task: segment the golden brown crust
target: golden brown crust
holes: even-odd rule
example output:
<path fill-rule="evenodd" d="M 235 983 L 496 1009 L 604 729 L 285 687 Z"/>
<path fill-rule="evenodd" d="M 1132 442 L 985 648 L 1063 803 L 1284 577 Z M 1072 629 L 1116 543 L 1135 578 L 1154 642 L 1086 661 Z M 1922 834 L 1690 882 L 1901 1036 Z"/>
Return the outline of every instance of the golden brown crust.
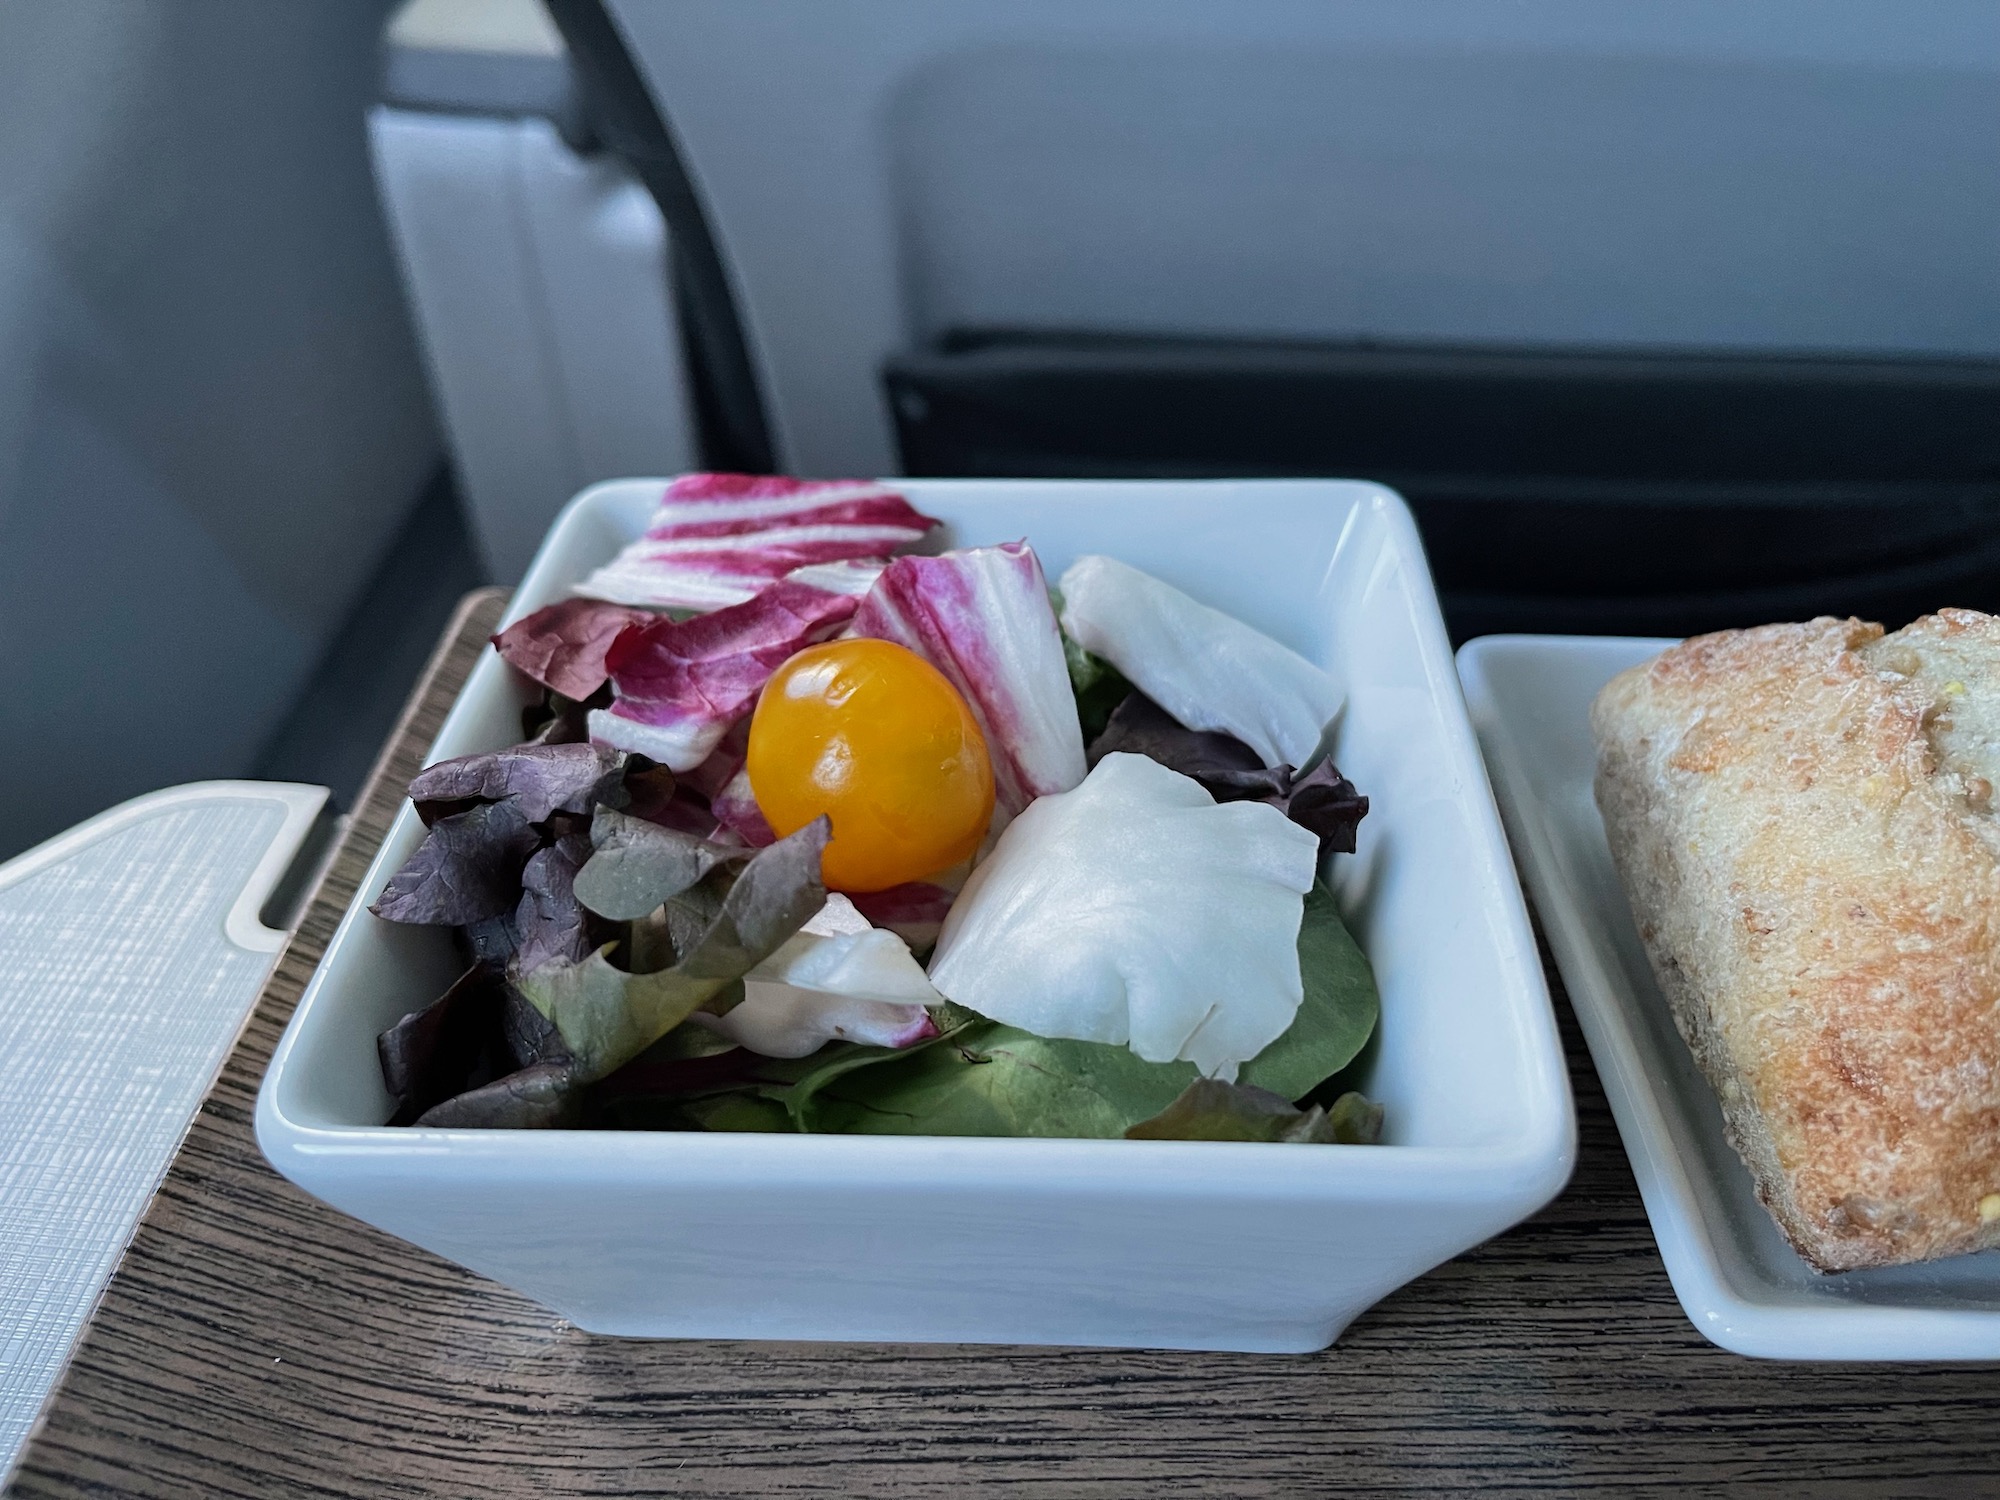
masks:
<path fill-rule="evenodd" d="M 1717 1092 L 1730 1138 L 1755 1177 L 1759 1194 L 1799 1252 L 1822 1271 L 1921 1260 L 2000 1244 L 2000 827 L 1991 806 L 2000 771 L 2000 619 L 1946 610 L 1885 638 L 1879 625 L 1827 618 L 1694 638 L 1613 679 L 1592 706 L 1599 757 L 1597 796 L 1623 884 L 1676 1023 Z"/>

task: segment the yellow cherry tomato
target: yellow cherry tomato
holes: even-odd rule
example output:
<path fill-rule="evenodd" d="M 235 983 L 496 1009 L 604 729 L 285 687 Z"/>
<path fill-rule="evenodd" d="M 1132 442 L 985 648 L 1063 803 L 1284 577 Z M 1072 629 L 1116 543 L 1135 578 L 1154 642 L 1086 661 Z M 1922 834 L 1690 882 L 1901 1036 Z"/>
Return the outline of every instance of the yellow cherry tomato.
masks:
<path fill-rule="evenodd" d="M 746 768 L 756 803 L 775 832 L 787 836 L 823 813 L 831 818 L 832 836 L 822 860 L 827 887 L 847 891 L 877 890 L 944 872 L 973 854 L 987 831 L 994 804 L 994 780 L 985 739 L 964 699 L 940 672 L 908 649 L 887 641 L 857 638 L 810 647 L 787 660 L 764 687 L 751 723 Z"/>

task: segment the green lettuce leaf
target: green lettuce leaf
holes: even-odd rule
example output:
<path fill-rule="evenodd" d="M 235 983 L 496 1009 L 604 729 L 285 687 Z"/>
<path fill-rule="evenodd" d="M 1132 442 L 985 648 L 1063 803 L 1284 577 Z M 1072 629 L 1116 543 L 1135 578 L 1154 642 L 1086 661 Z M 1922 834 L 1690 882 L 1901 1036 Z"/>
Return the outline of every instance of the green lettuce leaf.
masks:
<path fill-rule="evenodd" d="M 1084 741 L 1087 745 L 1103 732 L 1113 713 L 1133 690 L 1132 684 L 1109 662 L 1085 649 L 1066 632 L 1061 632 L 1061 640 Z M 1060 592 L 1052 587 L 1049 591 L 1052 608 L 1059 620 L 1063 605 Z"/>
<path fill-rule="evenodd" d="M 1371 971 L 1340 920 L 1330 892 L 1322 884 L 1308 898 L 1299 942 L 1306 997 L 1293 1028 L 1242 1070 L 1241 1087 L 1215 1083 L 1204 1093 L 1190 1093 L 1199 1080 L 1191 1063 L 1149 1064 L 1121 1046 L 1037 1037 L 948 1004 L 932 1008 L 941 1036 L 906 1050 L 835 1043 L 806 1059 L 772 1061 L 737 1052 L 698 1058 L 693 1066 L 680 1059 L 670 1037 L 601 1088 L 619 1096 L 612 1114 L 623 1125 L 769 1131 L 782 1119 L 799 1130 L 848 1133 L 1117 1138 L 1144 1126 L 1159 1138 L 1362 1141 L 1379 1129 L 1380 1110 L 1355 1093 L 1325 1110 L 1298 1111 L 1290 1103 L 1350 1062 L 1374 1027 L 1377 1004 Z M 662 974 L 629 974 L 608 964 L 567 982 L 613 987 L 617 999 L 596 1002 L 610 1016 L 640 1013 L 629 1034 L 642 1035 L 667 1015 L 726 1008 L 721 984 L 697 1001 L 690 994 L 708 984 L 684 973 L 700 944 L 665 936 L 668 925 L 685 934 L 724 909 L 733 895 L 717 897 L 721 876 L 711 874 L 672 900 L 652 919 L 660 949 L 687 948 L 690 957 Z M 1243 1100 L 1262 1101 L 1262 1112 L 1243 1110 Z"/>
<path fill-rule="evenodd" d="M 689 1124 L 711 1131 L 773 1132 L 791 1132 L 795 1127 L 784 1104 L 775 1099 L 751 1092 L 735 1092 L 687 1101 L 680 1107 Z"/>
<path fill-rule="evenodd" d="M 908 1050 L 856 1048 L 835 1054 L 793 1086 L 786 1105 L 801 1129 L 853 1133 L 1114 1137 L 1160 1115 L 1198 1079 L 1191 1063 L 1149 1064 L 1121 1046 L 1037 1037 L 955 1007 L 937 1007 L 941 1038 Z M 1341 921 L 1331 891 L 1321 882 L 1306 898 L 1299 945 L 1305 995 L 1298 1017 L 1283 1036 L 1241 1069 L 1239 1083 L 1254 1094 L 1277 1098 L 1294 1117 L 1305 1118 L 1289 1104 L 1347 1064 L 1361 1050 L 1377 1020 L 1378 1001 L 1371 968 Z M 1333 1130 L 1333 1112 L 1312 1111 L 1312 1130 Z"/>
<path fill-rule="evenodd" d="M 1362 1049 L 1378 1020 L 1379 999 L 1372 968 L 1340 918 L 1333 894 L 1322 880 L 1306 895 L 1298 948 L 1305 995 L 1298 1014 L 1288 1030 L 1239 1070 L 1238 1083 L 1265 1090 L 1288 1100 L 1297 1100 L 1350 1062 Z"/>
<path fill-rule="evenodd" d="M 601 1079 L 638 1055 L 733 983 L 795 933 L 826 901 L 819 863 L 830 831 L 825 817 L 757 853 L 746 864 L 702 931 L 674 944 L 677 961 L 655 972 L 631 973 L 610 963 L 611 943 L 578 963 L 556 960 L 517 977 L 519 991 L 554 1024 L 574 1060 L 575 1077 L 583 1083 Z"/>
<path fill-rule="evenodd" d="M 625 921 L 641 919 L 704 879 L 714 868 L 744 864 L 754 851 L 731 848 L 609 808 L 599 807 L 593 818 L 590 837 L 594 850 L 573 881 L 576 898 L 588 909 L 608 919 Z"/>
<path fill-rule="evenodd" d="M 1340 1095 L 1326 1111 L 1336 1141 L 1343 1144 L 1375 1144 L 1379 1142 L 1384 1118 L 1384 1107 L 1357 1092 L 1350 1091 Z"/>
<path fill-rule="evenodd" d="M 419 1126 L 441 1128 L 553 1128 L 575 1124 L 578 1112 L 577 1081 L 569 1066 L 559 1063 L 536 1064 L 450 1098 L 424 1113 L 415 1123 Z"/>
<path fill-rule="evenodd" d="M 795 1089 L 814 1084 L 791 1110 L 803 1129 L 845 1133 L 1117 1138 L 1132 1124 L 1162 1110 L 1196 1075 L 1191 1063 L 1149 1064 L 1122 1046 L 1043 1038 L 983 1019 L 951 1031 L 934 1041 L 878 1058 L 844 1059 L 841 1074 L 826 1081 L 804 1080 Z"/>
<path fill-rule="evenodd" d="M 1371 1144 L 1379 1132 L 1381 1111 L 1357 1094 L 1343 1095 L 1331 1112 L 1316 1105 L 1303 1112 L 1282 1097 L 1262 1089 L 1199 1078 L 1157 1115 L 1130 1126 L 1124 1133 L 1127 1139 L 1240 1141 L 1282 1143 Z"/>

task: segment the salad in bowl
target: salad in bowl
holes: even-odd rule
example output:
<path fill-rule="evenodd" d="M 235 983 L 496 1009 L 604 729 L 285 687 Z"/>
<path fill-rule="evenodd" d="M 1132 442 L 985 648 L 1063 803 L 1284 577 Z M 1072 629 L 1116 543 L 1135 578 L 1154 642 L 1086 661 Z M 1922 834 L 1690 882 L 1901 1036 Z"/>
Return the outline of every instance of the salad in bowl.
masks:
<path fill-rule="evenodd" d="M 1382 1111 L 1342 1081 L 1376 1024 L 1376 984 L 1323 879 L 1330 854 L 1351 851 L 1369 804 L 1324 752 L 1343 697 L 1331 676 L 1275 640 L 1110 555 L 1080 556 L 1050 587 L 1032 540 L 939 551 L 938 523 L 880 484 L 697 474 L 670 484 L 646 533 L 574 590 L 495 636 L 498 654 L 541 689 L 515 746 L 431 765 L 408 788 L 427 834 L 369 908 L 386 921 L 453 928 L 465 971 L 438 999 L 382 1032 L 377 1048 L 396 1124 L 466 1128 L 585 1128 L 1366 1143 L 1378 1138 Z"/>

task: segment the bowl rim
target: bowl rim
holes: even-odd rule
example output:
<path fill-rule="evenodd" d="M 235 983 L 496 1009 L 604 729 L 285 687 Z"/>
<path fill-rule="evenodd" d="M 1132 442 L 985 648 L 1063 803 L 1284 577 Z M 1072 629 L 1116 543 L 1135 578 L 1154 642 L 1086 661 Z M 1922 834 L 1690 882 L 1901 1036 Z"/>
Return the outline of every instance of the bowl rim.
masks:
<path fill-rule="evenodd" d="M 688 1182 L 740 1183 L 749 1171 L 760 1185 L 841 1183 L 919 1189 L 965 1185 L 965 1166 L 976 1166 L 983 1187 L 1172 1193 L 1178 1184 L 1198 1187 L 1200 1197 L 1325 1197 L 1329 1188 L 1389 1204 L 1457 1200 L 1538 1206 L 1563 1189 L 1575 1165 L 1576 1125 L 1567 1064 L 1520 883 L 1471 722 L 1414 519 L 1399 494 L 1371 481 L 1309 479 L 1132 480 L 891 478 L 880 481 L 912 496 L 1079 488 L 1140 496 L 1161 486 L 1339 491 L 1379 517 L 1406 568 L 1419 660 L 1440 719 L 1474 848 L 1499 909 L 1488 913 L 1500 962 L 1496 980 L 1521 1041 L 1520 1128 L 1500 1140 L 1456 1145 L 1333 1146 L 1309 1153 L 1274 1152 L 1264 1143 L 714 1132 L 479 1130 L 305 1123 L 286 1114 L 281 1097 L 295 1042 L 316 1021 L 323 988 L 366 910 L 365 895 L 386 879 L 388 855 L 416 817 L 406 800 L 399 808 L 279 1039 L 259 1089 L 254 1119 L 260 1145 L 272 1162 L 367 1158 L 389 1176 L 432 1177 L 442 1156 L 469 1180 L 518 1181 L 524 1169 Z M 560 511 L 496 628 L 503 628 L 559 595 L 556 541 L 599 511 L 628 503 L 637 487 L 664 488 L 668 478 L 601 481 L 576 494 Z M 432 742 L 445 742 L 475 710 L 484 681 L 505 670 L 498 657 L 483 652 Z"/>

